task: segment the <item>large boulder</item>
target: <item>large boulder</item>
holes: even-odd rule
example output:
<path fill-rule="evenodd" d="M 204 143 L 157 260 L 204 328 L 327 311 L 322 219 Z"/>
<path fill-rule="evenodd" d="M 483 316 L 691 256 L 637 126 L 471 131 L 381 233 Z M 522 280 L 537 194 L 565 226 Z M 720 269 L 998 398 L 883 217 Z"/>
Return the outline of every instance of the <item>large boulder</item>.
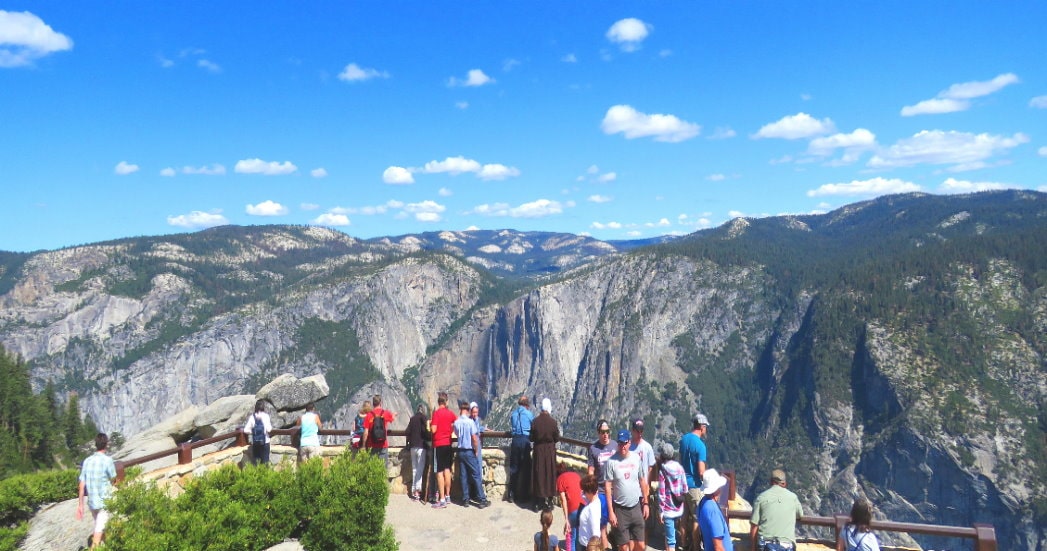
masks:
<path fill-rule="evenodd" d="M 196 435 L 202 440 L 216 435 L 234 431 L 243 426 L 248 416 L 252 413 L 256 399 L 253 395 L 237 395 L 220 398 L 201 409 L 194 419 L 193 423 L 196 428 Z"/>
<path fill-rule="evenodd" d="M 268 401 L 279 411 L 287 411 L 301 409 L 309 402 L 319 400 L 326 397 L 330 391 L 329 387 L 323 375 L 321 374 L 299 379 L 290 374 L 283 374 L 263 387 L 256 395 L 256 399 L 262 399 Z"/>
<path fill-rule="evenodd" d="M 77 499 L 71 499 L 62 502 L 49 505 L 40 510 L 29 522 L 27 535 L 20 548 L 27 551 L 48 550 L 76 550 L 88 547 L 93 529 L 93 521 L 89 512 L 85 512 L 83 520 L 75 521 L 75 514 L 77 507 Z"/>

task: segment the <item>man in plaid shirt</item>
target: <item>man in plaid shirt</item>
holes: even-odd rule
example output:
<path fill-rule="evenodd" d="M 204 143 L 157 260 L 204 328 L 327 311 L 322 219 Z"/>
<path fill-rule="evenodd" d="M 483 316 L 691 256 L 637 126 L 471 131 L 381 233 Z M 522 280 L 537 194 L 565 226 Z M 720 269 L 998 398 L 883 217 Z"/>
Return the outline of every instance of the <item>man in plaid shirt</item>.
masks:
<path fill-rule="evenodd" d="M 95 438 L 96 453 L 84 460 L 79 477 L 79 500 L 76 515 L 77 521 L 82 520 L 85 502 L 85 496 L 94 521 L 94 525 L 91 548 L 98 547 L 101 543 L 104 529 L 109 517 L 104 501 L 111 495 L 112 487 L 112 482 L 116 477 L 116 471 L 114 461 L 106 454 L 109 439 L 105 433 L 99 433 Z"/>

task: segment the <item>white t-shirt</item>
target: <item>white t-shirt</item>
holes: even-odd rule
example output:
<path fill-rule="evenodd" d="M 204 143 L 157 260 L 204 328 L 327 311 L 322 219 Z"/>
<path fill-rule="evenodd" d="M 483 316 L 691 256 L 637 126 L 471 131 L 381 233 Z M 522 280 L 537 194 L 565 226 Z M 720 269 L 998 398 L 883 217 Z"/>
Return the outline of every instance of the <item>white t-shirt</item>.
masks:
<path fill-rule="evenodd" d="M 858 532 L 854 526 L 849 526 L 845 529 L 846 549 L 849 551 L 880 551 L 877 538 L 872 532 Z"/>
<path fill-rule="evenodd" d="M 577 539 L 578 545 L 584 548 L 592 537 L 600 538 L 601 506 L 599 496 L 594 496 L 593 501 L 582 508 L 579 517 L 579 523 Z"/>

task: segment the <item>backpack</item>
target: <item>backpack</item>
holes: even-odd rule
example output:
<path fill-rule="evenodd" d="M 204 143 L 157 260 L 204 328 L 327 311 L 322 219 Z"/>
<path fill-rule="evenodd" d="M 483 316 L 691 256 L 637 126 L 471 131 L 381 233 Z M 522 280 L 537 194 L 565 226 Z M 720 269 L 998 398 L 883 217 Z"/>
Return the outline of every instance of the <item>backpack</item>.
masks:
<path fill-rule="evenodd" d="M 375 411 L 370 434 L 371 443 L 380 445 L 385 443 L 387 437 L 386 422 L 384 418 L 384 410 Z"/>
<path fill-rule="evenodd" d="M 255 414 L 255 422 L 252 429 L 252 442 L 258 444 L 265 444 L 266 433 L 264 424 L 257 414 Z"/>

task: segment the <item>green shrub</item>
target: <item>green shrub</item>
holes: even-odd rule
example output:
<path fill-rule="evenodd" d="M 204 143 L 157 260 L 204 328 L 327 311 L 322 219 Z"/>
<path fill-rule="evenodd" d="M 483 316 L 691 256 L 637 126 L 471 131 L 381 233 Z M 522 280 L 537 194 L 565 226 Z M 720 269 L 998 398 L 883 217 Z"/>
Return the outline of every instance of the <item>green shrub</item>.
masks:
<path fill-rule="evenodd" d="M 345 453 L 330 466 L 327 480 L 316 502 L 315 511 L 311 524 L 300 541 L 308 549 L 368 551 L 385 551 L 398 549 L 393 530 L 384 522 L 389 493 L 384 462 L 374 455 Z"/>
<path fill-rule="evenodd" d="M 327 470 L 320 460 L 312 460 L 295 468 L 247 467 L 243 469 L 229 465 L 192 480 L 181 495 L 173 499 L 151 484 L 126 483 L 108 504 L 114 515 L 107 528 L 107 548 L 117 550 L 241 550 L 248 551 L 267 548 L 291 537 L 299 537 L 309 549 L 368 549 L 397 550 L 391 527 L 383 527 L 388 494 L 384 468 L 379 459 L 363 454 L 356 458 L 347 454 L 337 458 Z"/>
<path fill-rule="evenodd" d="M 42 505 L 66 500 L 76 496 L 78 472 L 73 469 L 63 471 L 43 471 L 35 473 L 14 476 L 0 481 L 0 551 L 14 551 L 27 534 L 28 521 Z"/>

